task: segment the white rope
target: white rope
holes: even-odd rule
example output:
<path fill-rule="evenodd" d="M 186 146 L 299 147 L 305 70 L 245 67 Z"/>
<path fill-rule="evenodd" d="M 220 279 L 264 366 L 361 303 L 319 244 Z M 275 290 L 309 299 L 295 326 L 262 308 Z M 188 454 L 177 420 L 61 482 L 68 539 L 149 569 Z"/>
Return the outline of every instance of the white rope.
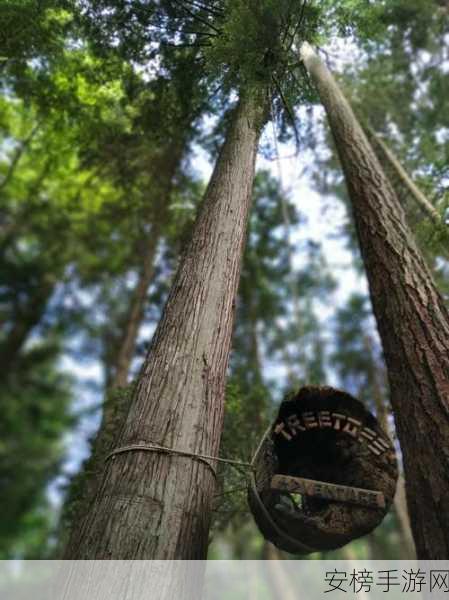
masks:
<path fill-rule="evenodd" d="M 190 458 L 197 460 L 209 467 L 215 478 L 216 474 L 215 468 L 211 465 L 209 461 L 214 461 L 229 464 L 233 466 L 237 466 L 247 468 L 252 470 L 253 468 L 251 463 L 218 457 L 170 448 L 152 443 L 140 443 L 138 444 L 133 444 L 117 448 L 110 452 L 105 459 L 105 462 L 119 454 L 136 451 L 165 453 L 170 455 L 179 456 Z"/>

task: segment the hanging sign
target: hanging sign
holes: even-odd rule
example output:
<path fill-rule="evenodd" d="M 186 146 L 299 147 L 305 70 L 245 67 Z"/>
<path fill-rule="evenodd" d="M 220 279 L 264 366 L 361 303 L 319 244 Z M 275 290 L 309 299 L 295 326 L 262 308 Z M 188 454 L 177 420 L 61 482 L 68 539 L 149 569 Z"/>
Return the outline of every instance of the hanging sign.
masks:
<path fill-rule="evenodd" d="M 389 437 L 381 428 L 376 419 L 361 402 L 343 391 L 323 386 L 302 387 L 294 398 L 285 401 L 281 404 L 277 418 L 265 435 L 253 460 L 254 471 L 248 492 L 249 504 L 258 525 L 265 537 L 282 549 L 294 553 L 304 553 L 338 548 L 358 537 L 367 534 L 380 524 L 393 501 L 398 474 L 395 450 Z"/>

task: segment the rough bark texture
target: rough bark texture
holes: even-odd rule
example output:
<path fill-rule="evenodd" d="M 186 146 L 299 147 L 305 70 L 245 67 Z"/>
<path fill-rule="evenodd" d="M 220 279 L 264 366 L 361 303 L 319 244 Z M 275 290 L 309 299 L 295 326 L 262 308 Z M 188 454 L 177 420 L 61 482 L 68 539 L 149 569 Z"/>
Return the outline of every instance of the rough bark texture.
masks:
<path fill-rule="evenodd" d="M 316 85 L 327 114 L 343 167 L 352 204 L 361 249 L 368 278 L 373 306 L 385 355 L 397 432 L 403 453 L 409 510 L 418 559 L 449 559 L 449 471 L 447 466 L 449 457 L 449 315 L 441 297 L 437 292 L 430 273 L 416 246 L 397 198 L 353 112 L 328 70 L 308 45 L 301 48 L 301 57 Z"/>
<path fill-rule="evenodd" d="M 218 454 L 222 426 L 225 376 L 230 347 L 235 301 L 249 208 L 258 140 L 264 118 L 258 101 L 247 98 L 239 103 L 210 183 L 189 245 L 179 267 L 163 314 L 139 378 L 119 444 L 155 443 L 181 450 L 212 455 Z M 188 458 L 157 453 L 129 452 L 117 456 L 106 463 L 101 487 L 92 504 L 87 517 L 72 537 L 66 553 L 66 558 L 89 559 L 191 559 L 206 558 L 210 510 L 215 481 L 211 469 L 202 462 Z"/>

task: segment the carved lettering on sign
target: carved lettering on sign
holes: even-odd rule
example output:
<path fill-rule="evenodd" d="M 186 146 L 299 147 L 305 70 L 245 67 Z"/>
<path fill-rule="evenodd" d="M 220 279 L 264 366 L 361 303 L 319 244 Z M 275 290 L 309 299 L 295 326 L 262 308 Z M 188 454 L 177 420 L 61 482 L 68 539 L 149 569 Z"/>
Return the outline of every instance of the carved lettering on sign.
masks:
<path fill-rule="evenodd" d="M 290 415 L 287 419 L 287 423 L 291 431 L 296 434 L 297 430 L 302 431 L 306 431 L 306 429 L 301 422 L 296 414 L 292 414 L 294 415 Z"/>
<path fill-rule="evenodd" d="M 319 481 L 283 475 L 274 475 L 271 481 L 271 488 L 291 493 L 299 493 L 308 496 L 366 506 L 380 508 L 385 508 L 385 498 L 383 493 L 378 491 L 340 485 Z"/>
<path fill-rule="evenodd" d="M 289 440 L 293 439 L 291 435 L 285 431 L 285 424 L 281 422 L 282 423 L 277 424 L 274 430 L 274 431 L 276 434 L 280 434 L 288 440 Z"/>
<path fill-rule="evenodd" d="M 333 428 L 338 431 L 342 429 L 342 421 L 346 421 L 346 415 L 338 413 L 332 413 L 332 417 L 334 418 L 334 423 Z"/>
<path fill-rule="evenodd" d="M 329 427 L 332 428 L 332 424 L 331 415 L 330 411 L 319 411 L 318 413 L 318 417 L 319 427 L 321 428 L 325 428 Z"/>
<path fill-rule="evenodd" d="M 306 413 L 302 413 L 302 418 L 307 429 L 312 429 L 316 428 L 320 425 L 319 424 L 314 413 L 312 412 L 304 412 Z"/>
<path fill-rule="evenodd" d="M 366 442 L 369 450 L 377 456 L 391 449 L 391 444 L 368 427 L 363 427 L 362 422 L 357 419 L 341 413 L 322 410 L 315 412 L 309 411 L 304 412 L 299 415 L 296 413 L 288 416 L 285 423 L 280 421 L 274 428 L 274 433 L 290 441 L 303 432 L 316 429 L 332 428 L 336 431 L 339 431 Z"/>
<path fill-rule="evenodd" d="M 343 429 L 343 431 L 347 433 L 353 437 L 357 438 L 361 427 L 362 423 L 359 421 L 350 417 L 347 417 L 347 422 Z"/>

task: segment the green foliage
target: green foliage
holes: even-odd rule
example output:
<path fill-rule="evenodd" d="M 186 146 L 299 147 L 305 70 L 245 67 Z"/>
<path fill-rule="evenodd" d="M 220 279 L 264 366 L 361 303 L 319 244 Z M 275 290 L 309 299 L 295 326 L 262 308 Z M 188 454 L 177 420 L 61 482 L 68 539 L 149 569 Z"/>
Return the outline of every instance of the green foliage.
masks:
<path fill-rule="evenodd" d="M 368 0 L 344 0 L 341 2 L 334 2 L 331 0 L 327 0 L 319 3 L 322 11 L 322 17 L 323 27 L 328 30 L 328 36 L 337 31 L 341 36 L 348 37 L 356 35 L 363 40 L 371 40 L 385 33 L 384 25 L 382 21 L 386 5 L 389 3 L 384 1 L 371 2 Z"/>
<path fill-rule="evenodd" d="M 239 376 L 232 376 L 228 382 L 226 392 L 225 419 L 220 451 L 222 457 L 245 462 L 250 462 L 263 434 L 269 425 L 271 417 L 269 390 L 260 382 L 247 388 Z M 247 468 L 222 464 L 219 468 L 217 494 L 215 498 L 211 536 L 214 542 L 212 549 L 223 543 L 230 543 L 233 549 L 232 558 L 248 558 L 249 545 L 257 552 L 261 542 L 254 523 L 247 523 L 250 517 L 247 502 L 247 485 L 249 472 Z M 245 537 L 241 537 L 241 531 L 244 526 L 247 530 Z"/>
<path fill-rule="evenodd" d="M 380 394 L 385 398 L 387 393 L 385 370 L 377 340 L 374 336 L 374 325 L 372 311 L 368 298 L 359 294 L 353 294 L 348 300 L 347 304 L 337 312 L 335 320 L 335 330 L 336 349 L 331 356 L 331 363 L 336 369 L 342 386 L 366 403 L 369 408 L 375 412 L 376 408 L 374 398 Z"/>
<path fill-rule="evenodd" d="M 4 0 L 0 8 L 0 19 L 4 33 L 0 38 L 0 59 L 3 63 L 8 62 L 19 62 L 38 57 L 45 53 L 53 53 L 63 47 L 67 28 L 73 17 L 71 12 L 72 4 L 71 0 L 64 1 L 46 0 L 42 1 L 32 0 Z"/>
<path fill-rule="evenodd" d="M 220 68 L 224 67 L 234 86 L 244 83 L 270 85 L 272 69 L 285 61 L 280 35 L 283 17 L 286 11 L 287 2 L 283 0 L 279 2 L 264 0 L 260 2 L 247 2 L 243 0 L 230 0 L 226 7 L 226 18 L 221 25 L 220 33 L 212 43 L 210 48 L 205 53 L 211 65 Z"/>
<path fill-rule="evenodd" d="M 23 557 L 32 558 L 36 551 L 42 557 L 49 532 L 54 524 L 47 509 L 46 486 L 59 471 L 63 455 L 62 434 L 75 423 L 70 411 L 70 380 L 53 366 L 59 347 L 46 342 L 33 345 L 22 355 L 12 375 L 0 387 L 3 410 L 0 431 L 0 477 L 1 487 L 4 492 L 1 496 L 0 508 L 2 513 L 2 523 L 0 529 L 0 556 L 4 558 Z"/>

